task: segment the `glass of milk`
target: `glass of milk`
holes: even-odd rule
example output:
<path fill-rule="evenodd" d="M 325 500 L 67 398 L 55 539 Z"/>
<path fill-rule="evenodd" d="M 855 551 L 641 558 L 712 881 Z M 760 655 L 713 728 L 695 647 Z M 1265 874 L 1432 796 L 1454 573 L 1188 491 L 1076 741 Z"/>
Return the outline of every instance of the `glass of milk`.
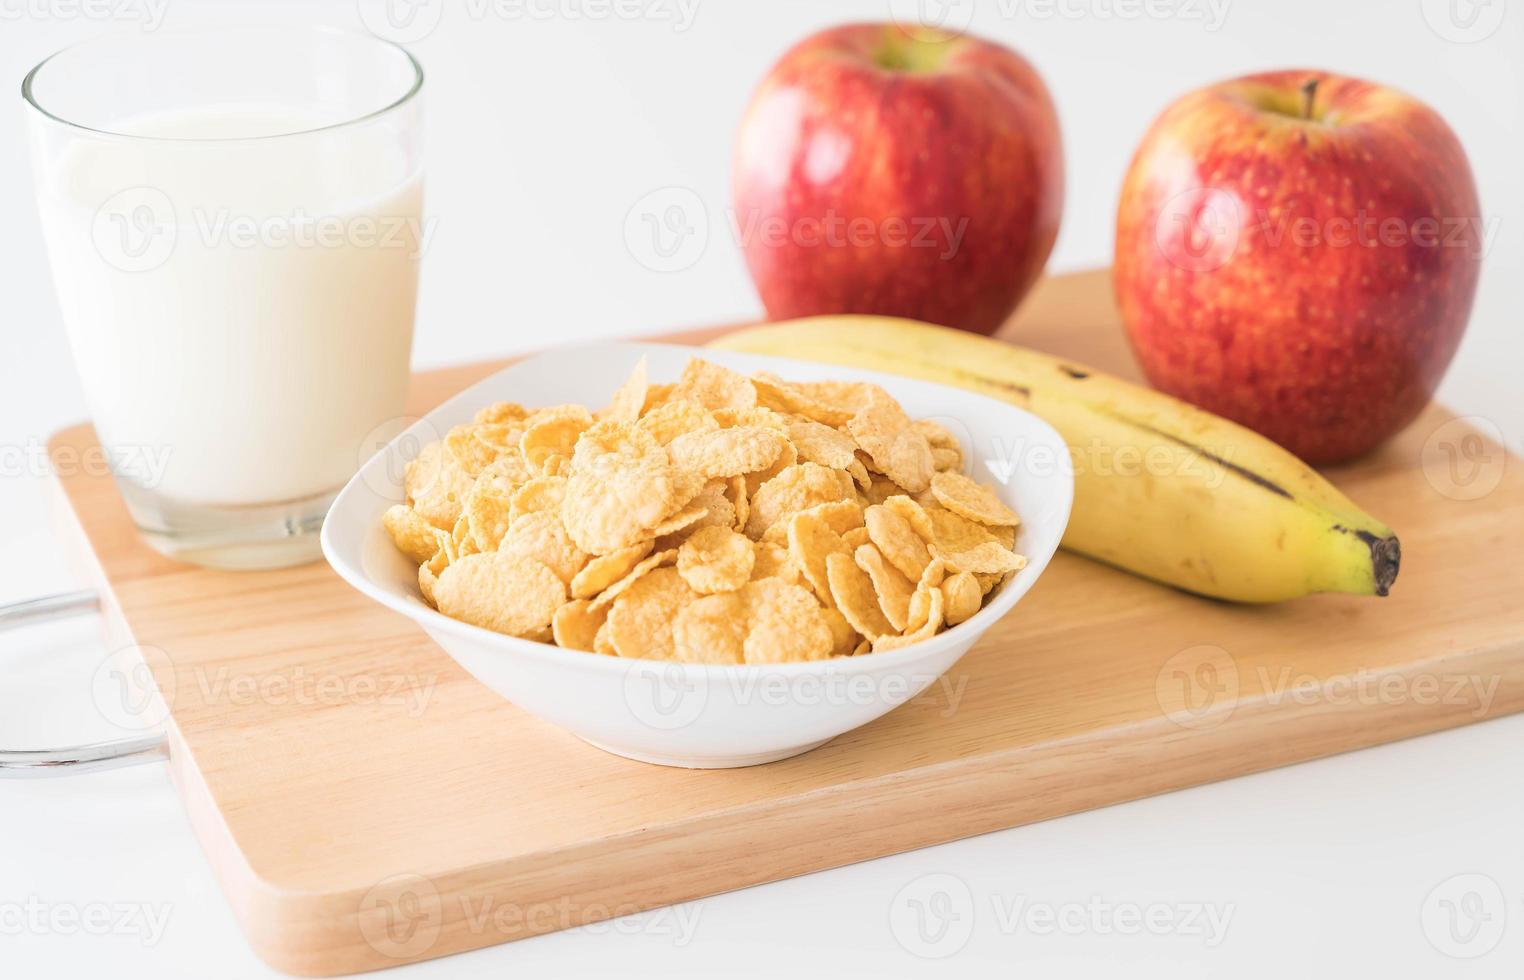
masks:
<path fill-rule="evenodd" d="M 336 32 L 240 30 L 111 35 L 66 49 L 34 67 L 23 83 L 38 201 L 60 307 L 94 424 L 132 518 L 151 545 L 174 558 L 222 568 L 271 568 L 318 557 L 318 532 L 330 501 L 363 461 L 403 427 L 419 263 L 427 238 L 422 213 L 421 67 L 405 50 L 373 37 Z"/>

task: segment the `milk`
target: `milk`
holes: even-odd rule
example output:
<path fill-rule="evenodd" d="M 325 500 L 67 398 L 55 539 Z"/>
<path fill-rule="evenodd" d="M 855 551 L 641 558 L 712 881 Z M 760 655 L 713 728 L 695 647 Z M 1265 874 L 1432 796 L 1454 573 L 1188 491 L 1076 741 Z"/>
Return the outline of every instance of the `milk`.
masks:
<path fill-rule="evenodd" d="M 336 491 L 376 447 L 368 436 L 403 413 L 423 231 L 421 178 L 386 125 L 349 126 L 296 135 L 324 123 L 317 118 L 258 106 L 214 106 L 192 112 L 131 118 L 113 126 L 114 132 L 156 139 L 81 138 L 37 176 L 40 210 L 66 329 L 100 440 L 128 465 L 122 478 L 170 502 L 223 506 L 300 500 Z M 132 459 L 155 462 L 134 472 Z"/>

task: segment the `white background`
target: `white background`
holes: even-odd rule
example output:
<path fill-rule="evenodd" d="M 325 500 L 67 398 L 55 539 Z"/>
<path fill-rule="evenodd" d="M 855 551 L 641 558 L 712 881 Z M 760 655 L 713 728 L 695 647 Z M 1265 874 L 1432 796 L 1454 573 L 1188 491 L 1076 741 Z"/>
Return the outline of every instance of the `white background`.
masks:
<path fill-rule="evenodd" d="M 954 968 L 969 974 L 1169 977 L 1327 975 L 1518 977 L 1524 972 L 1524 770 L 1518 763 L 1524 718 L 1515 718 L 722 896 L 621 925 L 565 932 L 404 970 L 411 977 L 744 972 L 885 976 Z M 633 20 L 570 0 L 518 0 L 476 17 L 466 0 L 444 0 L 438 27 L 411 47 L 427 67 L 429 203 L 437 234 L 426 260 L 414 360 L 419 367 L 482 358 L 565 340 L 615 336 L 755 317 L 759 312 L 725 212 L 731 135 L 753 85 L 784 47 L 821 25 L 915 12 L 914 1 L 644 0 Z M 973 30 L 1018 47 L 1044 74 L 1060 108 L 1067 160 L 1068 202 L 1052 269 L 1068 270 L 1107 263 L 1116 193 L 1132 149 L 1153 115 L 1179 93 L 1218 78 L 1269 67 L 1316 66 L 1394 83 L 1437 107 L 1468 147 L 1493 238 L 1471 327 L 1440 397 L 1498 427 L 1516 452 L 1524 439 L 1519 310 L 1524 309 L 1524 81 L 1524 5 L 1443 0 L 1153 0 L 1146 15 L 1127 17 L 1127 0 L 987 0 L 974 13 Z M 161 767 L 0 788 L 0 971 L 7 976 L 267 976 L 242 940 Z M 32 204 L 19 98 L 0 117 L 0 337 L 0 442 L 12 460 L 0 481 L 0 601 L 68 588 L 75 582 L 47 522 L 48 479 L 13 460 L 85 413 L 61 329 Z M 0 746 L 19 748 L 98 737 L 109 731 L 88 697 L 95 625 L 88 620 L 5 637 L 0 685 Z M 114 28 L 138 31 L 164 0 L 0 0 L 0 77 L 15 87 L 28 67 L 61 45 Z M 653 189 L 689 187 L 709 215 L 706 246 L 679 272 L 651 272 L 626 245 L 626 218 Z M 166 29 L 212 20 L 318 22 L 361 27 L 353 2 L 166 2 Z M 1073 902 L 1183 916 L 1199 905 L 1229 919 L 1221 939 L 1183 925 L 1159 935 L 1120 935 L 1101 913 L 1065 911 Z M 937 890 L 950 896 L 951 930 L 926 960 L 899 915 Z M 1070 916 L 1071 931 L 1042 935 L 1008 917 L 1021 902 Z M 68 924 L 70 914 L 109 907 L 130 914 L 127 929 L 100 935 Z M 1451 942 L 1441 899 L 1481 898 L 1457 924 L 1481 929 L 1470 945 Z M 168 919 L 152 942 L 138 930 L 147 908 Z M 1470 34 L 1449 17 L 1480 16 Z"/>

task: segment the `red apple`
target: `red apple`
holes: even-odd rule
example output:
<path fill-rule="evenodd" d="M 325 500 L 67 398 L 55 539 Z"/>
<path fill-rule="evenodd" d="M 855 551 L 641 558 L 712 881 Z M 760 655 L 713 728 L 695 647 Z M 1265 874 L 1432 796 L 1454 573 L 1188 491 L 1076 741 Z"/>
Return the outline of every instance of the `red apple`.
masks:
<path fill-rule="evenodd" d="M 1115 291 L 1131 343 L 1149 380 L 1158 388 L 1259 431 L 1312 463 L 1338 462 L 1370 451 L 1415 418 L 1431 397 L 1462 336 L 1470 313 L 1486 237 L 1468 161 L 1454 133 L 1434 111 L 1409 96 L 1379 85 L 1323 72 L 1298 70 L 1248 76 L 1201 89 L 1175 102 L 1155 121 L 1135 155 L 1122 190 L 1116 228 Z"/>
<path fill-rule="evenodd" d="M 817 314 L 862 313 L 904 316 L 990 334 L 1010 315 L 1039 274 L 1053 246 L 1062 210 L 1062 158 L 1056 113 L 1044 85 L 1029 63 L 1008 48 L 972 37 L 882 24 L 862 24 L 829 29 L 804 40 L 782 57 L 755 93 L 739 132 L 733 179 L 734 221 L 750 270 L 770 317 L 778 319 Z"/>

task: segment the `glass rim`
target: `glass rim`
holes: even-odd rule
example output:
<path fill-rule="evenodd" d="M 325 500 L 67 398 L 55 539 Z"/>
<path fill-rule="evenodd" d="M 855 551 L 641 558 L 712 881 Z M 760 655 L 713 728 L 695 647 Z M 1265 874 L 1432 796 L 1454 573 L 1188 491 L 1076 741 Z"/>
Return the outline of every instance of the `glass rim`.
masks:
<path fill-rule="evenodd" d="M 61 117 L 43 106 L 36 97 L 34 83 L 38 74 L 58 57 L 94 43 L 136 36 L 133 32 L 120 31 L 103 34 L 77 41 L 51 53 L 27 72 L 21 83 L 21 94 L 24 102 L 34 110 L 53 122 L 97 137 L 148 142 L 198 144 L 259 142 L 286 139 L 326 132 L 360 124 L 385 115 L 413 101 L 421 90 L 425 79 L 424 69 L 415 56 L 402 45 L 368 33 L 330 27 L 292 28 L 269 27 L 234 30 L 227 28 L 184 29 L 159 32 L 158 36 L 188 36 L 226 34 L 247 34 L 253 32 L 296 34 L 301 33 L 370 42 L 400 52 L 412 70 L 413 82 L 397 99 L 373 111 L 325 125 L 295 131 L 253 136 L 183 137 L 138 135 L 90 126 Z"/>

